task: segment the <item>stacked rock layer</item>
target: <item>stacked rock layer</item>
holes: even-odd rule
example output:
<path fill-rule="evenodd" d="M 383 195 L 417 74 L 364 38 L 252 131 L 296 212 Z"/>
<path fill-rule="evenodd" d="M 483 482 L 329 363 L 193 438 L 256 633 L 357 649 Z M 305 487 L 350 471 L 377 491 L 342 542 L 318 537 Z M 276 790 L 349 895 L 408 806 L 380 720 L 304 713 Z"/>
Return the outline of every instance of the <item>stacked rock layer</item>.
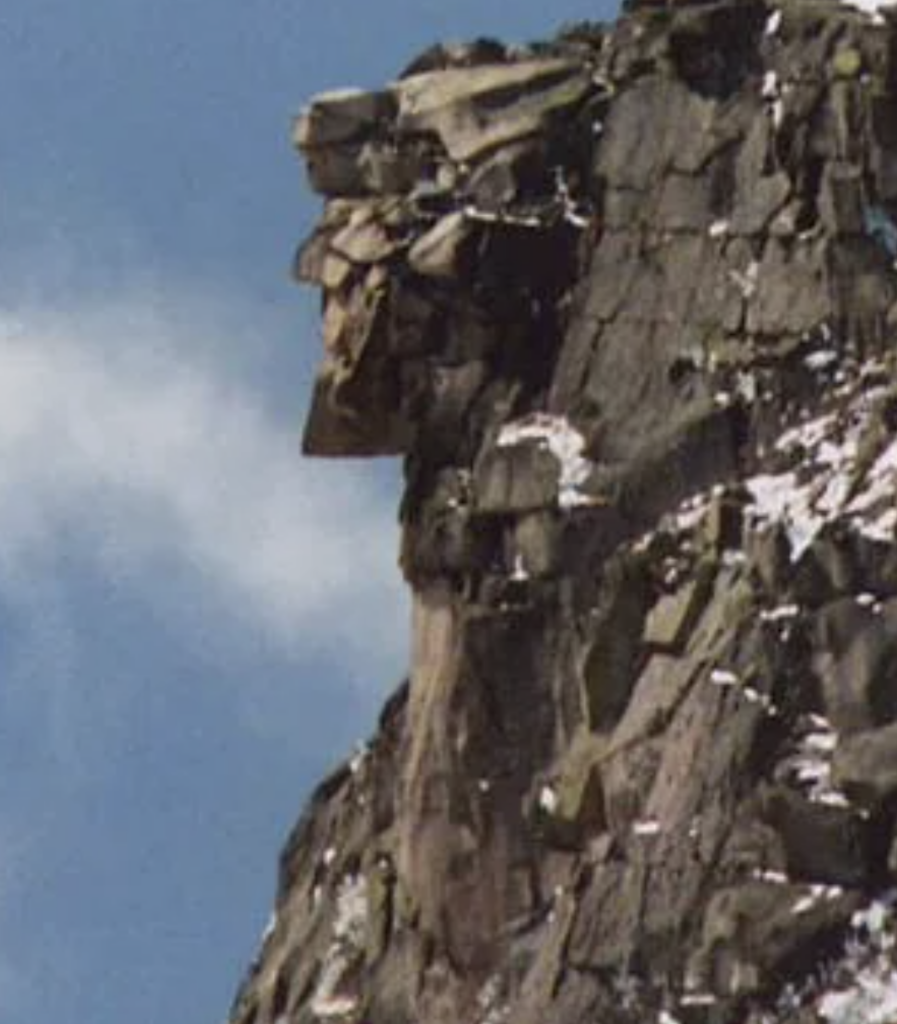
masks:
<path fill-rule="evenodd" d="M 677 1024 L 897 1020 L 896 920 L 891 910 L 897 875 L 897 87 L 897 22 L 835 3 L 728 1 L 630 9 L 615 26 L 575 25 L 550 43 L 510 49 L 490 41 L 431 49 L 381 92 L 335 92 L 314 99 L 295 127 L 313 187 L 327 198 L 319 226 L 297 255 L 296 275 L 322 289 L 324 353 L 303 441 L 308 455 L 404 455 L 406 468 L 401 565 L 415 597 L 411 677 L 388 702 L 369 748 L 322 783 L 283 852 L 275 920 L 234 1005 L 231 1024 Z"/>

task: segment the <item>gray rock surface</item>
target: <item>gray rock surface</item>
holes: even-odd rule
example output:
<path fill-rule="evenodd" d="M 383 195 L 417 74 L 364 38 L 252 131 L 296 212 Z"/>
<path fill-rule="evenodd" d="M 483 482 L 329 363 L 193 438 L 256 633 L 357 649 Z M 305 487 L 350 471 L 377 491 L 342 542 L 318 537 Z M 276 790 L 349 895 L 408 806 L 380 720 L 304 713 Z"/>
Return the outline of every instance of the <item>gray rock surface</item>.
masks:
<path fill-rule="evenodd" d="M 274 924 L 234 1003 L 230 1024 L 799 1024 L 888 1024 L 897 1018 L 897 533 L 897 23 L 832 2 L 717 0 L 709 3 L 633 3 L 615 26 L 575 25 L 551 42 L 513 50 L 489 41 L 431 49 L 383 91 L 319 96 L 297 122 L 296 139 L 326 209 L 295 261 L 296 275 L 322 289 L 324 352 L 303 442 L 310 456 L 405 455 L 401 565 L 415 600 L 410 678 L 389 702 L 368 750 L 320 785 L 282 856 Z"/>

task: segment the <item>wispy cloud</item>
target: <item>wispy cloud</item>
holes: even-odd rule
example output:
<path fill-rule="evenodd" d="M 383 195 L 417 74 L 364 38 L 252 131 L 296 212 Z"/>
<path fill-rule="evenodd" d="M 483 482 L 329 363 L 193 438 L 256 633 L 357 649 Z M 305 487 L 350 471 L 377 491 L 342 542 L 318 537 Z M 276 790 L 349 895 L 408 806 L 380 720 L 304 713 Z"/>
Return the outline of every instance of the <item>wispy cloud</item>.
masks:
<path fill-rule="evenodd" d="M 202 302 L 184 292 L 176 296 L 155 291 L 57 309 L 41 303 L 0 312 L 0 596 L 15 603 L 53 576 L 71 547 L 111 579 L 164 594 L 165 578 L 177 579 L 228 621 L 244 621 L 293 658 L 312 651 L 365 665 L 369 673 L 400 661 L 405 644 L 404 601 L 396 567 L 396 497 L 369 466 L 304 463 L 298 453 L 298 426 L 303 398 L 297 387 L 293 420 L 272 408 L 257 385 L 260 378 L 235 325 L 252 323 L 251 311 L 218 299 Z"/>

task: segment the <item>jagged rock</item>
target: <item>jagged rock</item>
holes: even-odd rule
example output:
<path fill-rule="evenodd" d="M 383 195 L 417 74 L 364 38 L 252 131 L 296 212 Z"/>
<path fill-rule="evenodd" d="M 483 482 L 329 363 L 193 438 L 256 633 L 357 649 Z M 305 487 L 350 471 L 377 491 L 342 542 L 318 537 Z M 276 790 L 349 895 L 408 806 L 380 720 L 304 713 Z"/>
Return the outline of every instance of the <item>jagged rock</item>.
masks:
<path fill-rule="evenodd" d="M 858 732 L 844 740 L 837 749 L 833 764 L 833 777 L 836 784 L 849 796 L 865 806 L 876 807 L 891 797 L 897 790 L 897 725 L 891 724 L 881 728 Z"/>
<path fill-rule="evenodd" d="M 462 271 L 462 259 L 465 245 L 472 237 L 473 229 L 463 212 L 456 211 L 440 219 L 431 229 L 420 236 L 412 246 L 408 254 L 408 263 L 411 269 L 424 276 L 452 279 L 459 277 Z"/>
<path fill-rule="evenodd" d="M 677 592 L 664 596 L 651 610 L 646 620 L 643 641 L 650 650 L 677 654 L 682 652 L 712 592 L 713 572 L 711 565 L 705 565 L 697 577 L 690 580 Z"/>
<path fill-rule="evenodd" d="M 889 602 L 875 610 L 869 605 L 858 604 L 854 599 L 848 598 L 834 603 L 822 612 L 820 619 L 823 645 L 819 663 L 827 715 L 842 732 L 850 733 L 887 723 L 897 717 L 897 695 L 893 683 L 893 668 L 897 644 L 897 602 Z"/>
<path fill-rule="evenodd" d="M 297 121 L 295 126 L 294 143 L 303 150 L 353 141 L 370 132 L 373 125 L 382 120 L 393 116 L 395 112 L 395 99 L 390 92 L 364 92 L 360 90 L 342 90 L 319 95 Z"/>
<path fill-rule="evenodd" d="M 815 803 L 794 792 L 781 788 L 763 794 L 762 818 L 773 826 L 775 833 L 780 837 L 784 854 L 784 869 L 789 878 L 795 881 L 861 888 L 870 876 L 863 822 L 852 808 Z M 833 780 L 844 789 L 836 767 Z"/>
<path fill-rule="evenodd" d="M 477 512 L 484 514 L 516 514 L 555 507 L 560 487 L 560 469 L 556 458 L 547 448 L 533 444 L 521 444 L 492 449 L 478 462 L 474 470 L 474 488 Z"/>
<path fill-rule="evenodd" d="M 588 835 L 598 835 L 605 830 L 607 822 L 601 767 L 602 760 L 607 751 L 607 743 L 599 738 L 583 734 L 573 741 L 569 751 L 558 768 L 552 782 L 541 787 L 537 801 L 537 809 L 542 831 L 549 843 L 575 850 L 581 848 Z"/>
<path fill-rule="evenodd" d="M 728 231 L 735 235 L 757 235 L 762 233 L 769 225 L 777 213 L 781 211 L 791 196 L 792 188 L 790 180 L 786 174 L 779 172 L 754 178 L 749 193 L 733 212 L 728 224 Z"/>
<path fill-rule="evenodd" d="M 727 550 L 740 550 L 744 540 L 744 515 L 743 500 L 737 496 L 723 492 L 714 494 L 707 514 L 705 536 L 706 541 L 711 551 L 721 554 Z"/>
<path fill-rule="evenodd" d="M 713 990 L 732 998 L 761 992 L 778 970 L 786 968 L 790 961 L 816 957 L 839 927 L 843 928 L 860 902 L 859 894 L 836 891 L 816 893 L 808 887 L 757 881 L 717 893 L 709 905 L 704 921 L 702 945 L 690 965 L 690 972 Z"/>
<path fill-rule="evenodd" d="M 404 133 L 434 132 L 438 136 L 450 158 L 457 162 L 473 162 L 493 149 L 546 129 L 551 117 L 582 100 L 592 88 L 591 80 L 580 63 L 562 59 L 501 64 L 489 64 L 417 74 L 402 80 L 397 87 L 399 105 L 398 130 Z"/>
<path fill-rule="evenodd" d="M 647 1024 L 833 1024 L 845 1004 L 862 1024 L 886 1024 L 868 994 L 893 995 L 897 917 L 886 891 L 895 876 L 897 584 L 897 206 L 897 21 L 832 2 L 738 0 L 670 5 L 635 1 L 615 26 L 574 26 L 550 43 L 515 49 L 491 42 L 431 48 L 382 92 L 325 95 L 312 103 L 295 130 L 313 185 L 326 196 L 321 222 L 295 258 L 295 274 L 324 291 L 324 351 L 303 446 L 312 455 L 405 455 L 401 565 L 414 596 L 410 684 L 391 701 L 368 751 L 318 789 L 282 857 L 275 925 L 236 1001 L 231 1024 Z"/>

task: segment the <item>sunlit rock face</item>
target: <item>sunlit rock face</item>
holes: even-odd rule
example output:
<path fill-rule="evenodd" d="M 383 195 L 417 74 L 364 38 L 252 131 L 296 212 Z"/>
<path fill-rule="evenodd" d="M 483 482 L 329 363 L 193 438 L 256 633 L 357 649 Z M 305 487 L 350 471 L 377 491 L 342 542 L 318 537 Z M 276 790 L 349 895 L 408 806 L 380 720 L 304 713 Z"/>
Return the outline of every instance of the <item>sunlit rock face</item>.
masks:
<path fill-rule="evenodd" d="M 633 6 L 615 26 L 577 25 L 549 43 L 510 49 L 492 41 L 429 50 L 383 90 L 320 95 L 298 118 L 294 137 L 325 210 L 296 259 L 296 275 L 322 289 L 324 352 L 303 439 L 309 456 L 404 455 L 402 567 L 415 598 L 410 678 L 389 701 L 370 746 L 321 785 L 283 852 L 274 923 L 233 1007 L 231 1024 L 785 1024 L 889 1024 L 897 1014 L 894 890 L 897 885 L 897 139 L 897 28 L 886 8 L 797 1 L 721 3 Z"/>

